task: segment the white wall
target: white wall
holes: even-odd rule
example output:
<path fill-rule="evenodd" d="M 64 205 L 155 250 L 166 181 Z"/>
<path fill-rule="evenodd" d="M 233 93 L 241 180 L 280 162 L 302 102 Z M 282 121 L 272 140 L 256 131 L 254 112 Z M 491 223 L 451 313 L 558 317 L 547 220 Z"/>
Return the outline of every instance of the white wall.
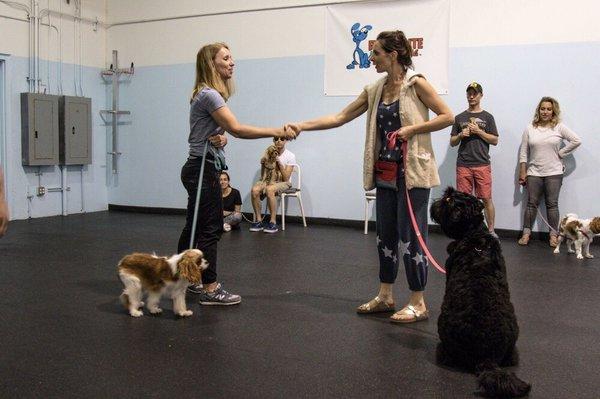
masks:
<path fill-rule="evenodd" d="M 251 0 L 244 2 L 232 0 L 87 0 L 83 2 L 83 16 L 113 24 L 93 30 L 91 24 L 83 24 L 84 93 L 94 100 L 94 165 L 85 169 L 86 210 L 106 209 L 106 203 L 184 208 L 185 194 L 177 177 L 186 152 L 188 96 L 194 77 L 194 60 L 197 49 L 206 42 L 228 41 L 237 60 L 236 77 L 238 92 L 228 104 L 242 122 L 268 126 L 338 111 L 352 98 L 322 96 L 325 4 L 342 2 L 283 0 Z M 600 8 L 594 0 L 577 0 L 567 3 L 558 0 L 530 1 L 453 0 L 451 4 L 450 55 L 451 93 L 444 98 L 456 113 L 465 108 L 464 86 L 475 79 L 485 86 L 484 107 L 495 115 L 501 136 L 500 145 L 492 150 L 494 177 L 494 198 L 497 205 L 498 227 L 519 229 L 523 196 L 514 183 L 517 149 L 524 126 L 529 122 L 538 99 L 543 95 L 554 95 L 561 101 L 565 122 L 582 136 L 583 144 L 570 161 L 560 202 L 561 210 L 592 214 L 595 209 L 591 200 L 600 194 L 595 175 L 595 150 L 599 145 L 592 99 L 600 83 L 597 72 L 599 66 L 600 38 L 594 19 Z M 361 172 L 364 117 L 328 133 L 307 133 L 289 145 L 303 165 L 308 216 L 359 219 L 362 214 Z M 26 91 L 28 24 L 0 17 L 0 50 L 7 66 L 6 105 L 7 177 L 13 218 L 27 217 L 25 194 L 27 187 L 38 186 L 34 170 L 20 166 L 20 107 L 17 93 Z M 136 74 L 121 86 L 121 108 L 133 110 L 129 124 L 121 127 L 120 148 L 123 153 L 117 178 L 106 172 L 107 130 L 98 116 L 98 110 L 109 106 L 110 90 L 99 77 L 99 72 L 109 64 L 112 50 L 118 49 L 121 65 L 136 62 Z M 232 178 L 245 195 L 244 210 L 249 210 L 247 192 L 256 175 L 258 156 L 269 141 L 260 140 L 252 142 L 232 139 L 227 149 Z M 63 94 L 72 94 L 75 56 L 72 19 L 63 19 Z M 448 148 L 448 130 L 434 134 L 434 144 L 443 184 L 454 184 L 455 149 Z M 50 60 L 50 93 L 57 90 L 58 43 L 55 33 L 42 32 L 42 60 Z M 60 199 L 48 197 L 32 199 L 32 217 L 60 214 Z M 78 211 L 77 169 L 69 168 L 72 213 Z M 41 1 L 41 5 L 73 14 L 73 6 L 57 0 Z M 59 183 L 58 170 L 42 168 L 44 186 Z M 24 18 L 25 14 L 0 3 L 0 15 Z M 178 17 L 167 21 L 128 23 L 137 20 L 160 19 Z M 45 79 L 47 67 L 42 64 L 41 78 Z M 588 196 L 575 196 L 574 192 L 588 192 Z"/>
<path fill-rule="evenodd" d="M 135 61 L 138 68 L 130 85 L 121 92 L 123 100 L 133 112 L 131 125 L 123 128 L 123 146 L 128 149 L 118 183 L 109 189 L 109 203 L 128 205 L 184 208 L 186 196 L 179 180 L 179 170 L 186 157 L 188 126 L 188 95 L 193 83 L 195 54 L 201 45 L 215 41 L 224 41 L 230 44 L 237 62 L 235 79 L 239 89 L 228 105 L 242 122 L 264 126 L 270 126 L 338 111 L 353 98 L 323 96 L 324 10 L 323 1 L 209 1 L 107 0 L 108 20 L 112 23 L 177 16 L 175 20 L 111 26 L 108 30 L 107 51 L 118 49 L 123 59 Z M 595 27 L 595 16 L 599 15 L 600 6 L 593 0 L 577 0 L 567 3 L 560 0 L 532 1 L 453 0 L 451 4 L 450 55 L 450 95 L 443 97 L 457 114 L 466 107 L 464 92 L 466 85 L 473 80 L 482 82 L 485 92 L 483 106 L 496 117 L 500 133 L 500 145 L 491 150 L 498 228 L 520 229 L 523 194 L 515 183 L 517 151 L 523 129 L 529 123 L 538 100 L 543 95 L 555 95 L 563 106 L 565 123 L 582 136 L 583 145 L 567 163 L 567 172 L 560 201 L 561 210 L 593 215 L 595 208 L 593 201 L 600 193 L 595 174 L 596 150 L 599 146 L 593 101 L 599 86 L 600 32 Z M 302 164 L 306 206 L 308 216 L 350 219 L 361 219 L 363 210 L 361 175 L 364 122 L 362 117 L 345 126 L 326 133 L 305 133 L 289 146 Z M 257 160 L 268 140 L 247 141 L 231 139 L 227 151 L 233 183 L 244 193 L 244 210 L 250 210 L 248 192 L 258 170 Z M 443 185 L 453 184 L 456 149 L 448 148 L 448 129 L 433 135 Z M 240 12 L 241 7 L 256 11 Z M 194 18 L 182 17 L 202 14 Z"/>
<path fill-rule="evenodd" d="M 60 193 L 48 193 L 41 197 L 34 196 L 29 202 L 26 198 L 28 192 L 32 194 L 40 183 L 47 188 L 61 186 L 60 168 L 52 166 L 38 168 L 21 166 L 21 144 L 20 93 L 28 91 L 27 77 L 29 73 L 29 23 L 10 18 L 26 19 L 26 13 L 10 7 L 4 3 L 0 3 L 0 53 L 6 68 L 6 83 L 2 89 L 6 100 L 3 120 L 6 137 L 6 177 L 8 188 L 8 199 L 12 219 L 23 219 L 29 217 L 40 217 L 61 214 L 62 208 Z M 105 172 L 106 156 L 105 126 L 99 116 L 99 110 L 106 108 L 106 86 L 100 77 L 100 72 L 105 66 L 106 28 L 100 23 L 95 30 L 92 23 L 81 22 L 82 47 L 81 58 L 81 86 L 84 96 L 92 98 L 93 164 L 84 167 L 83 187 L 81 183 L 80 166 L 67 167 L 67 178 L 71 191 L 67 193 L 68 201 L 68 213 L 80 213 L 84 204 L 86 212 L 107 209 L 107 193 Z M 62 65 L 62 92 L 66 95 L 75 95 L 75 73 L 78 69 L 79 39 L 75 37 L 73 18 L 51 15 L 49 20 L 45 17 L 42 22 L 54 25 L 56 30 L 42 25 L 40 33 L 40 77 L 45 91 L 50 94 L 59 94 L 59 69 Z M 104 21 L 106 13 L 105 0 L 84 0 L 82 8 L 82 18 Z M 74 0 L 68 6 L 64 0 L 40 0 L 40 9 L 50 9 L 70 15 L 74 14 Z M 21 4 L 30 6 L 30 2 L 21 0 Z M 41 177 L 35 174 L 41 170 Z M 60 41 L 57 30 L 61 33 Z"/>

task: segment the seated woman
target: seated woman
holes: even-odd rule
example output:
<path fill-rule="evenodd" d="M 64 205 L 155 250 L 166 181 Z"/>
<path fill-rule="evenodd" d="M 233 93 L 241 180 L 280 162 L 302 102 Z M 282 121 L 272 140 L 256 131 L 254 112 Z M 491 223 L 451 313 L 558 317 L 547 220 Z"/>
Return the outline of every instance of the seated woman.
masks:
<path fill-rule="evenodd" d="M 230 186 L 230 177 L 226 171 L 222 171 L 220 175 L 220 183 L 222 192 L 223 210 L 223 229 L 226 233 L 236 226 L 239 225 L 242 219 L 241 208 L 241 204 L 242 204 L 240 192 L 236 189 Z"/>

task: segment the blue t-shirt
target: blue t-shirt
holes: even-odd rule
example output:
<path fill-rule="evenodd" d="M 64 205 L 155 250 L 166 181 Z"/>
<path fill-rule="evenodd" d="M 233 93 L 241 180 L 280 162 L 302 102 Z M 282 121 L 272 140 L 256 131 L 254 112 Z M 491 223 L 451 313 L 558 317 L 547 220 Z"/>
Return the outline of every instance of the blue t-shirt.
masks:
<path fill-rule="evenodd" d="M 189 154 L 192 156 L 201 157 L 208 138 L 217 134 L 223 134 L 224 131 L 211 116 L 212 112 L 226 105 L 225 101 L 221 95 L 214 89 L 204 87 L 194 98 L 190 106 L 190 132 L 188 141 L 190 146 Z"/>

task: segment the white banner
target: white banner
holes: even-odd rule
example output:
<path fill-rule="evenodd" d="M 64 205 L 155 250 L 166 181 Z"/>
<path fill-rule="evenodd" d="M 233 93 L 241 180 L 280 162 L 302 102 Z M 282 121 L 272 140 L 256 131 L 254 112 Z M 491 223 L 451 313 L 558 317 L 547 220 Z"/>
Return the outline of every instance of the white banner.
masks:
<path fill-rule="evenodd" d="M 448 94 L 449 17 L 450 9 L 450 0 L 403 0 L 374 3 L 341 4 L 327 7 L 326 16 L 326 31 L 324 89 L 326 95 L 337 96 L 345 96 L 358 95 L 366 85 L 375 81 L 382 76 L 377 73 L 368 58 L 373 43 L 380 32 L 402 30 L 413 46 L 412 60 L 416 71 L 423 74 L 440 94 Z"/>

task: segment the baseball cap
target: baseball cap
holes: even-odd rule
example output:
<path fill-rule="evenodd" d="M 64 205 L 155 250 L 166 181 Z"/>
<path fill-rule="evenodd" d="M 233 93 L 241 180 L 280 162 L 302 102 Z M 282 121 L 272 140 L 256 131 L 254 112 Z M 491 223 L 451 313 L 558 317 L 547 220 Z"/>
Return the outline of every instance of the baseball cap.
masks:
<path fill-rule="evenodd" d="M 473 82 L 468 85 L 466 90 L 472 89 L 479 93 L 483 93 L 483 89 L 481 85 L 480 84 L 476 82 Z"/>

